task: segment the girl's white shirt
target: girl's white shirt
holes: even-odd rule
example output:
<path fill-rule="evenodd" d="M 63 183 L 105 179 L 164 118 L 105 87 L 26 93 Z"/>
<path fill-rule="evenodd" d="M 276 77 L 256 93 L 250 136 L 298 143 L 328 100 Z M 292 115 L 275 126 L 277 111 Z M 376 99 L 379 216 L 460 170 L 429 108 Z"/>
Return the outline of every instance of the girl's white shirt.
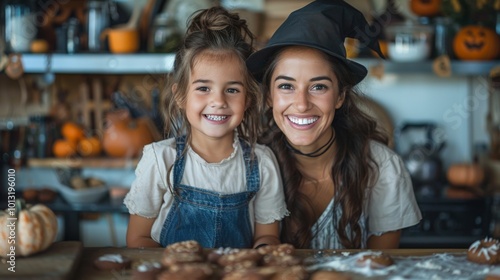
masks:
<path fill-rule="evenodd" d="M 136 177 L 132 184 L 131 189 L 123 201 L 130 213 L 147 218 L 154 218 L 151 234 L 152 239 L 159 243 L 162 227 L 174 200 L 167 184 L 167 177 L 173 183 L 173 169 L 167 176 L 168 172 L 175 160 L 176 156 L 175 138 L 165 140 L 146 145 L 143 150 L 143 154 L 135 171 Z M 225 194 L 238 193 L 247 190 L 243 153 L 236 132 L 233 143 L 234 151 L 230 156 L 218 163 L 208 163 L 189 147 L 185 157 L 186 162 L 181 184 L 192 186 Z M 254 153 L 258 160 L 260 180 L 260 186 L 259 190 L 250 203 L 249 211 L 251 224 L 254 230 L 254 223 L 268 224 L 282 219 L 289 214 L 285 203 L 282 182 L 277 161 L 271 150 L 267 146 L 257 144 L 254 148 Z"/>

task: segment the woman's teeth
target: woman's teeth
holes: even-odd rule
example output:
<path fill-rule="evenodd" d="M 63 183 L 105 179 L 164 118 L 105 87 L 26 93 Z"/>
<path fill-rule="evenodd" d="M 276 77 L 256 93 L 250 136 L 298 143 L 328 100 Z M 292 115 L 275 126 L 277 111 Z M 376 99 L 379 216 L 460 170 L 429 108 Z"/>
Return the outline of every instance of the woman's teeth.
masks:
<path fill-rule="evenodd" d="M 308 125 L 313 123 L 319 119 L 319 117 L 301 118 L 290 116 L 288 116 L 288 119 L 293 123 L 299 125 Z"/>

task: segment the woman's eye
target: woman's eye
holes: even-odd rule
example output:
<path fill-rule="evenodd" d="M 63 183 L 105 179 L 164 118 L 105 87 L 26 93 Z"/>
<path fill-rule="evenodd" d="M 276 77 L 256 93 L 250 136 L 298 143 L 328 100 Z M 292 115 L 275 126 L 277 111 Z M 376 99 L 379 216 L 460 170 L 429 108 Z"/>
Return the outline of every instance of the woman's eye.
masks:
<path fill-rule="evenodd" d="M 287 90 L 291 90 L 293 88 L 291 84 L 282 84 L 278 85 L 279 90 L 280 89 Z"/>
<path fill-rule="evenodd" d="M 314 85 L 310 88 L 313 90 L 318 91 L 327 89 L 327 86 L 326 86 L 322 84 L 316 84 L 318 85 Z"/>

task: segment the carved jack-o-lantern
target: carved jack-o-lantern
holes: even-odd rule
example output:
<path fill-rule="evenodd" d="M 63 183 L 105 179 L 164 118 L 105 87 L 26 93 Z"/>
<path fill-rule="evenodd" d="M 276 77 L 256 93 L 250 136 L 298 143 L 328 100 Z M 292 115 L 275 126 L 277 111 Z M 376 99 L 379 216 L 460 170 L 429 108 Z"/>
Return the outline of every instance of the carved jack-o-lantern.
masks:
<path fill-rule="evenodd" d="M 419 16 L 434 16 L 440 13 L 441 11 L 441 0 L 411 0 L 410 4 L 410 8 L 412 12 Z"/>
<path fill-rule="evenodd" d="M 453 47 L 455 54 L 459 59 L 468 60 L 490 60 L 496 58 L 500 51 L 500 38 L 491 28 L 475 25 L 471 25 L 461 28 L 455 36 L 453 43 Z"/>

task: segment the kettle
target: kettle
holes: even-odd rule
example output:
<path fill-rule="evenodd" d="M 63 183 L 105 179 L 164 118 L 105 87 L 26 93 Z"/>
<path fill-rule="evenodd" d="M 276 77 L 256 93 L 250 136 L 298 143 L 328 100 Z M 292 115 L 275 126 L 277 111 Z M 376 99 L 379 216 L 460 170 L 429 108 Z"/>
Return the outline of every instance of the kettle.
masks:
<path fill-rule="evenodd" d="M 403 161 L 412 179 L 415 188 L 418 189 L 426 188 L 428 192 L 437 192 L 436 188 L 443 182 L 444 177 L 442 160 L 439 155 L 445 145 L 445 141 L 442 139 L 437 139 L 437 126 L 432 123 L 407 123 L 402 125 L 398 132 L 397 138 L 400 146 L 403 136 L 413 130 L 419 130 L 425 133 L 425 143 L 410 143 L 410 147 L 402 156 Z M 435 189 L 430 191 L 429 189 Z"/>

